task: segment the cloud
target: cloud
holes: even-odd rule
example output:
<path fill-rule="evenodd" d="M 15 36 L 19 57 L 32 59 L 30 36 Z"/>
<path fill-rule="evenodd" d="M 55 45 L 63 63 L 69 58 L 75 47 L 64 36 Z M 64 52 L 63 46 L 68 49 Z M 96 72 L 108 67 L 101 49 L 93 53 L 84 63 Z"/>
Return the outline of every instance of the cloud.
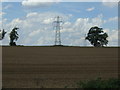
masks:
<path fill-rule="evenodd" d="M 78 46 L 84 46 L 85 45 L 90 46 L 90 43 L 87 41 L 85 41 L 85 37 L 91 27 L 95 26 L 102 27 L 102 25 L 104 22 L 104 20 L 102 20 L 102 16 L 103 18 L 102 14 L 98 15 L 97 17 L 93 18 L 80 18 L 76 19 L 76 21 L 72 23 L 70 22 L 66 22 L 63 27 L 64 27 L 62 31 L 62 35 L 63 35 L 63 42 L 69 45 Z M 68 39 L 66 40 L 64 40 L 64 39 Z M 64 38 L 65 37 L 67 38 Z"/>
<path fill-rule="evenodd" d="M 109 37 L 108 38 L 109 43 L 108 46 L 118 46 L 118 41 L 119 37 L 118 39 L 118 33 L 120 33 L 118 30 L 117 30 L 103 29 L 105 30 L 103 31 L 107 33 Z"/>
<path fill-rule="evenodd" d="M 96 8 L 94 7 L 86 9 L 86 11 L 90 11 L 89 12 L 94 10 Z"/>
<path fill-rule="evenodd" d="M 2 22 L 6 21 L 7 20 L 2 18 L 4 14 L 5 15 L 7 13 L 0 11 L 0 30 L 2 27 Z"/>
<path fill-rule="evenodd" d="M 5 12 L 0 12 L 0 16 L 2 16 L 6 14 Z"/>
<path fill-rule="evenodd" d="M 79 46 L 83 46 L 85 45 L 90 46 L 90 43 L 87 41 L 85 41 L 85 36 L 88 32 L 91 27 L 95 26 L 102 27 L 102 26 L 105 22 L 105 20 L 103 20 L 103 15 L 101 14 L 96 17 L 92 18 L 77 18 L 74 22 L 70 22 L 69 19 L 71 18 L 69 14 L 65 15 L 67 14 L 52 12 L 47 12 L 43 13 L 31 12 L 33 13 L 29 13 L 23 18 L 25 19 L 17 18 L 13 20 L 9 23 L 4 24 L 5 28 L 5 30 L 9 33 L 14 26 L 18 26 L 20 29 L 18 31 L 20 37 L 17 42 L 18 45 L 50 45 L 54 45 L 55 35 L 55 30 L 54 32 L 52 22 L 54 21 L 54 17 L 59 15 L 59 16 L 63 17 L 65 22 L 64 21 L 63 28 L 61 31 L 61 36 L 62 44 L 65 45 Z M 116 41 L 117 39 L 117 30 L 115 30 L 105 29 L 108 34 L 109 32 L 109 45 L 117 45 L 118 42 Z M 9 44 L 9 37 L 8 33 L 3 41 L 4 46 Z"/>
<path fill-rule="evenodd" d="M 102 0 L 103 5 L 109 7 L 113 8 L 114 7 L 118 6 L 118 4 L 119 0 L 113 0 L 115 1 L 111 0 Z"/>
<path fill-rule="evenodd" d="M 76 13 L 80 13 L 82 11 L 75 9 L 68 9 L 71 11 Z"/>
<path fill-rule="evenodd" d="M 60 16 L 64 18 L 64 20 L 69 20 L 67 19 L 71 16 L 68 14 L 69 15 L 65 15 L 61 13 L 51 12 L 47 12 L 43 13 L 31 12 L 33 13 L 28 13 L 24 18 L 24 19 L 17 18 L 12 20 L 10 23 L 4 22 L 3 24 L 8 33 L 10 33 L 11 29 L 16 26 L 20 28 L 20 30 L 18 30 L 18 32 L 20 35 L 20 37 L 18 41 L 18 44 L 31 45 L 49 45 L 54 44 L 54 33 L 53 26 L 52 22 L 53 22 L 55 17 L 59 15 Z M 5 45 L 8 45 L 9 43 L 9 35 L 6 35 L 6 37 L 3 41 L 4 46 Z M 41 42 L 41 44 L 39 40 L 43 40 Z M 47 39 L 48 37 L 48 41 Z M 52 41 L 49 41 L 50 40 Z"/>
<path fill-rule="evenodd" d="M 119 2 L 119 0 L 102 0 L 102 2 Z"/>
<path fill-rule="evenodd" d="M 106 20 L 103 20 L 103 15 L 101 14 L 96 17 L 94 18 L 78 18 L 74 23 L 68 22 L 65 23 L 63 27 L 64 27 L 62 31 L 63 38 L 64 37 L 66 36 L 68 41 L 69 41 L 69 45 L 76 45 L 85 46 L 83 45 L 91 46 L 89 42 L 87 41 L 85 41 L 85 37 L 91 27 L 95 26 L 102 27 L 105 22 L 106 24 Z M 107 33 L 109 37 L 108 39 L 109 41 L 108 46 L 118 46 L 118 30 L 104 29 L 103 27 L 103 30 Z M 114 18 L 110 18 L 109 20 L 111 21 L 116 20 L 115 16 Z M 67 41 L 63 39 L 64 43 L 68 42 Z"/>
<path fill-rule="evenodd" d="M 14 7 L 10 4 L 3 6 L 2 9 L 11 9 L 9 8 Z"/>
<path fill-rule="evenodd" d="M 115 17 L 110 18 L 109 17 L 108 22 L 111 22 L 118 21 L 118 17 L 117 16 Z"/>
<path fill-rule="evenodd" d="M 58 3 L 60 1 L 58 0 L 46 0 L 42 1 L 38 0 L 24 0 L 23 2 L 22 0 L 22 5 L 26 7 L 30 7 L 28 8 L 32 7 L 30 8 L 42 7 L 46 7 L 50 6 L 54 3 Z"/>
<path fill-rule="evenodd" d="M 54 19 L 52 18 L 47 18 L 49 19 L 45 19 L 43 22 L 43 24 L 48 24 L 52 23 Z"/>
<path fill-rule="evenodd" d="M 35 30 L 37 31 L 34 31 L 28 35 L 31 37 L 34 36 L 40 33 L 42 31 L 38 30 Z"/>

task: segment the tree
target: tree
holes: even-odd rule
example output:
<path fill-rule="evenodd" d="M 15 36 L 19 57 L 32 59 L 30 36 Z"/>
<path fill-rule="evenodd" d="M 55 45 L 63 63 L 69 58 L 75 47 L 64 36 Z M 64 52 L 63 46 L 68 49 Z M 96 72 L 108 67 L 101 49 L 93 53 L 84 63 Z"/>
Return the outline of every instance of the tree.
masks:
<path fill-rule="evenodd" d="M 17 41 L 19 37 L 18 38 L 18 34 L 16 30 L 20 28 L 18 28 L 14 27 L 10 33 L 10 44 L 9 42 L 10 46 L 16 46 L 16 42 L 14 42 L 14 40 Z"/>
<path fill-rule="evenodd" d="M 0 40 L 4 39 L 5 35 L 7 32 L 4 31 L 4 29 L 1 31 L 0 29 Z"/>
<path fill-rule="evenodd" d="M 92 27 L 89 31 L 86 38 L 85 39 L 90 41 L 92 45 L 94 45 L 96 47 L 103 47 L 103 46 L 108 44 L 108 39 L 107 41 L 108 34 L 106 33 L 104 33 L 103 28 L 100 28 L 96 26 L 94 27 Z"/>

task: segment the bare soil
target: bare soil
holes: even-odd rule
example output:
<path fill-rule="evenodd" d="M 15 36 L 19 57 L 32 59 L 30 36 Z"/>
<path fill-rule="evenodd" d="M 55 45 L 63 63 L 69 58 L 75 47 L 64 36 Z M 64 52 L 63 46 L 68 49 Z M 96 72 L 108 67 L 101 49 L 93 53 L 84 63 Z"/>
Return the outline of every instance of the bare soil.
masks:
<path fill-rule="evenodd" d="M 118 48 L 104 48 L 84 47 L 23 47 L 18 46 L 16 47 L 9 47 L 6 46 L 2 47 L 2 82 L 3 88 L 62 88 L 66 87 L 73 88 L 77 87 L 75 83 L 81 80 L 89 80 L 94 79 L 100 77 L 102 77 L 102 79 L 117 78 L 118 78 Z"/>

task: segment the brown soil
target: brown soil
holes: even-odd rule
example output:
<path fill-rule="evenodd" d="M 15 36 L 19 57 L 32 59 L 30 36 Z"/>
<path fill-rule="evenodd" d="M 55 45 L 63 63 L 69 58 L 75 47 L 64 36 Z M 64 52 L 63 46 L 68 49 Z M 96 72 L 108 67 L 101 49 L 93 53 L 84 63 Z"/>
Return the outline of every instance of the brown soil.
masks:
<path fill-rule="evenodd" d="M 73 87 L 77 87 L 75 83 L 81 80 L 87 80 L 94 79 L 98 77 L 102 77 L 102 79 L 117 78 L 118 76 L 118 48 L 106 48 L 78 47 L 5 47 L 5 45 L 2 49 L 3 58 L 2 58 L 3 82 L 2 80 L 3 88 L 56 88 Z"/>

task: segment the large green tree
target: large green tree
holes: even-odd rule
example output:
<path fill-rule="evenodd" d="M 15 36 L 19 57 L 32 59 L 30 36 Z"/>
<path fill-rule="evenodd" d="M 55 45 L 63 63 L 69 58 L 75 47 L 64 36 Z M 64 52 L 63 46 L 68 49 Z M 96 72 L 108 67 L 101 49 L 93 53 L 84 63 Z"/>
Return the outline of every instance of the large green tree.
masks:
<path fill-rule="evenodd" d="M 15 41 L 17 41 L 19 37 L 18 37 L 17 29 L 20 29 L 15 27 L 12 30 L 10 33 L 10 43 L 9 42 L 10 46 L 16 46 L 16 42 Z M 14 40 L 16 40 L 14 41 Z"/>
<path fill-rule="evenodd" d="M 90 29 L 88 33 L 86 38 L 85 39 L 89 41 L 90 41 L 91 44 L 96 47 L 103 47 L 103 46 L 108 44 L 108 39 L 107 41 L 108 35 L 107 33 L 104 33 L 103 28 L 100 28 L 96 26 L 91 28 Z"/>

